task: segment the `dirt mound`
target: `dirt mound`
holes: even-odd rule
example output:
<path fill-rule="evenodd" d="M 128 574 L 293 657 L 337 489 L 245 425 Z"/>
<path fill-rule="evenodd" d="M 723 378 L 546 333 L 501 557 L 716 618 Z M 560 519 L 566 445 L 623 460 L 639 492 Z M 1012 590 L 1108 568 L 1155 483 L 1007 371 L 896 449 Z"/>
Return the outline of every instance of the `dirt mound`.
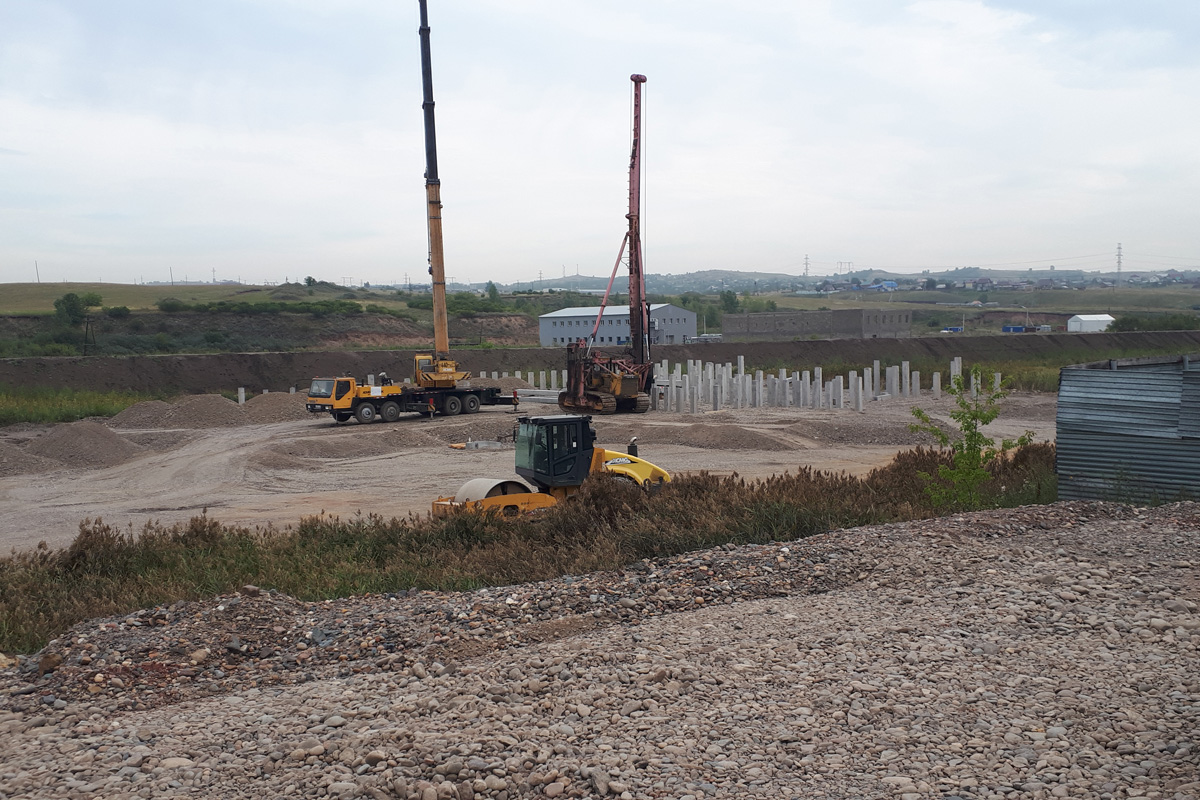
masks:
<path fill-rule="evenodd" d="M 50 471 L 65 466 L 60 462 L 55 460 L 34 455 L 17 446 L 0 441 L 0 476 L 9 476 Z"/>
<path fill-rule="evenodd" d="M 66 425 L 57 426 L 48 433 L 30 442 L 25 451 L 34 455 L 59 461 L 70 467 L 102 467 L 115 465 L 131 459 L 145 452 L 143 448 L 128 441 L 101 424 L 89 420 Z"/>
<path fill-rule="evenodd" d="M 259 452 L 258 462 L 263 463 L 263 459 L 286 462 L 290 466 L 298 464 L 297 460 L 312 459 L 341 459 L 370 458 L 388 455 L 415 445 L 398 442 L 396 438 L 375 427 L 375 429 L 334 436 L 317 436 L 299 439 L 266 447 Z"/>
<path fill-rule="evenodd" d="M 165 401 L 153 400 L 135 404 L 122 411 L 108 420 L 107 425 L 113 428 L 153 428 L 162 427 L 162 422 L 174 407 Z"/>
<path fill-rule="evenodd" d="M 312 416 L 305 408 L 306 395 L 299 392 L 295 393 L 274 392 L 252 396 L 245 404 L 245 422 L 253 424 L 260 424 L 284 421 L 307 419 Z"/>
<path fill-rule="evenodd" d="M 141 429 L 160 428 L 180 428 L 195 429 L 219 427 L 229 427 L 244 424 L 250 421 L 244 409 L 221 395 L 207 394 L 187 396 L 172 403 L 160 401 L 148 401 L 131 406 L 108 420 L 107 425 L 113 428 Z"/>
<path fill-rule="evenodd" d="M 908 421 L 873 417 L 869 415 L 856 415 L 851 418 L 837 418 L 829 420 L 815 420 L 799 422 L 789 426 L 786 430 L 793 434 L 824 444 L 828 443 L 858 445 L 885 444 L 901 446 L 934 446 L 938 443 L 930 433 L 909 431 Z M 942 429 L 949 430 L 948 426 L 938 423 Z"/>
<path fill-rule="evenodd" d="M 157 452 L 166 452 L 182 446 L 199 438 L 202 434 L 173 430 L 169 431 L 149 430 L 145 431 L 130 430 L 121 434 L 125 439 L 141 447 Z"/>
<path fill-rule="evenodd" d="M 504 413 L 500 414 L 490 413 L 465 418 L 461 417 L 452 422 L 437 418 L 432 425 L 424 426 L 423 432 L 430 442 L 444 445 L 472 441 L 488 440 L 493 441 L 511 441 L 516 421 L 515 415 Z"/>
<path fill-rule="evenodd" d="M 245 424 L 247 420 L 245 410 L 235 402 L 220 395 L 211 394 L 189 396 L 177 401 L 166 415 L 163 427 L 190 428 L 202 428 L 231 427 Z"/>
<path fill-rule="evenodd" d="M 709 424 L 707 417 L 704 423 L 652 423 L 637 421 L 610 422 L 593 418 L 593 422 L 597 430 L 597 443 L 609 448 L 623 450 L 631 437 L 637 436 L 640 443 L 688 446 L 705 449 L 779 451 L 796 449 L 796 443 L 787 441 L 787 437 L 774 436 L 767 432 L 735 424 Z"/>

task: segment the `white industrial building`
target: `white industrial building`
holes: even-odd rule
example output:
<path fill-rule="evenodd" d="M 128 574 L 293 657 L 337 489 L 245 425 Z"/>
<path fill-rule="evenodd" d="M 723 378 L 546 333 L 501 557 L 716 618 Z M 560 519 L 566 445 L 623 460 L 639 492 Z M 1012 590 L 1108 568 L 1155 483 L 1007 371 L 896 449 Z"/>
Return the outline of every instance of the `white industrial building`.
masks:
<path fill-rule="evenodd" d="M 1068 319 L 1067 326 L 1067 332 L 1105 332 L 1110 324 L 1115 321 L 1114 317 L 1107 314 L 1092 314 L 1090 315 L 1075 315 Z"/>
<path fill-rule="evenodd" d="M 539 316 L 539 334 L 541 347 L 562 346 L 590 335 L 599 311 L 599 307 L 572 307 Z M 669 304 L 650 304 L 650 345 L 684 344 L 686 337 L 695 337 L 698 328 L 695 312 Z M 630 335 L 628 305 L 605 307 L 596 336 L 596 345 L 627 345 Z"/>

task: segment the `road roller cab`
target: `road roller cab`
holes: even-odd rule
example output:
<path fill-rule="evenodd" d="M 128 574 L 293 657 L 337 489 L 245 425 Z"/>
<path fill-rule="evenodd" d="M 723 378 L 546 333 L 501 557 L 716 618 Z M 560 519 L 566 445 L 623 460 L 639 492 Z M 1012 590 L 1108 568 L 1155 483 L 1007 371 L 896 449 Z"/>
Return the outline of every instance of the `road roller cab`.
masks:
<path fill-rule="evenodd" d="M 575 415 L 556 415 L 550 416 L 520 418 L 515 437 L 517 474 L 544 492 L 554 493 L 555 488 L 578 487 L 593 470 L 595 432 L 590 423 L 592 417 Z"/>

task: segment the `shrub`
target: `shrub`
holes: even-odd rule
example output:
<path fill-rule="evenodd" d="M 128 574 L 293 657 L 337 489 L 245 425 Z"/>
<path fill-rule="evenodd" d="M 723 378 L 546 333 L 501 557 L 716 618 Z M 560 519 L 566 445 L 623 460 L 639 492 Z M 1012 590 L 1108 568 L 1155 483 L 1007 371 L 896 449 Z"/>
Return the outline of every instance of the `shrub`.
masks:
<path fill-rule="evenodd" d="M 925 489 L 938 509 L 971 510 L 982 507 L 981 487 L 990 477 L 987 468 L 992 461 L 1012 448 L 1029 444 L 1033 434 L 1028 431 L 1016 440 L 1003 439 L 998 446 L 993 438 L 982 433 L 981 428 L 993 421 L 999 413 L 996 403 L 1008 394 L 1003 389 L 991 390 L 982 389 L 984 382 L 982 367 L 975 365 L 970 369 L 972 384 L 977 390 L 977 397 L 972 397 L 961 374 L 954 377 L 947 392 L 955 399 L 957 408 L 949 414 L 959 426 L 960 435 L 952 437 L 943 430 L 921 408 L 913 407 L 912 413 L 920 422 L 908 426 L 915 432 L 925 432 L 934 436 L 942 447 L 952 451 L 952 464 L 938 464 L 936 480 L 928 471 L 918 473 L 926 483 Z"/>
<path fill-rule="evenodd" d="M 72 293 L 67 293 L 54 301 L 55 315 L 62 322 L 69 325 L 75 325 L 83 322 L 86 315 L 86 307 L 79 295 Z"/>
<path fill-rule="evenodd" d="M 109 317 L 115 319 L 123 319 L 129 317 L 131 313 L 130 309 L 126 306 L 106 307 L 103 312 Z"/>
<path fill-rule="evenodd" d="M 756 481 L 705 474 L 681 477 L 651 495 L 630 484 L 604 476 L 589 479 L 572 500 L 535 515 L 513 518 L 459 512 L 443 518 L 311 517 L 286 530 L 224 526 L 204 515 L 171 527 L 150 523 L 139 533 L 115 529 L 98 520 L 84 522 L 73 545 L 56 553 L 44 549 L 0 558 L 0 650 L 30 652 L 80 620 L 234 590 L 247 582 L 309 600 L 412 588 L 461 589 L 534 581 L 623 567 L 636 562 L 724 544 L 793 540 L 835 528 L 930 517 L 935 513 L 920 476 L 952 463 L 951 451 L 923 448 L 899 454 L 893 462 L 861 478 L 800 468 L 798 472 Z M 1025 447 L 993 458 L 982 494 L 990 505 L 1015 505 L 1039 496 L 1044 503 L 1054 501 L 1053 444 Z"/>

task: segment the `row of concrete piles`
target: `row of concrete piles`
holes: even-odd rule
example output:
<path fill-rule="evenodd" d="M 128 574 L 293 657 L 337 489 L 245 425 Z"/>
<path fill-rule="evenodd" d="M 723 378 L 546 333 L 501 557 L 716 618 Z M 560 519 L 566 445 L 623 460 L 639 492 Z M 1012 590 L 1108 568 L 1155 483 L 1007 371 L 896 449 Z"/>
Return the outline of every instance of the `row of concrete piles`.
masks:
<path fill-rule="evenodd" d="M 865 410 L 866 403 L 898 397 L 921 397 L 925 389 L 921 373 L 910 369 L 910 362 L 884 367 L 876 360 L 872 366 L 827 378 L 820 367 L 801 371 L 781 369 L 775 374 L 757 370 L 752 373 L 746 372 L 744 356 L 738 356 L 737 362 L 716 363 L 692 360 L 672 365 L 665 359 L 655 365 L 655 388 L 651 408 L 676 413 L 696 413 L 727 408 L 795 407 L 800 408 Z M 514 377 L 525 380 L 541 391 L 557 391 L 566 384 L 566 370 L 514 372 Z M 942 372 L 934 372 L 927 385 L 934 399 L 940 398 L 942 391 Z M 956 356 L 949 365 L 949 381 L 963 374 L 962 359 Z M 976 396 L 979 389 L 969 375 L 971 396 Z M 994 373 L 993 386 L 999 389 L 1001 373 Z M 491 372 L 491 378 L 509 377 L 509 373 Z"/>
<path fill-rule="evenodd" d="M 665 360 L 656 365 L 656 390 L 653 407 L 661 411 L 688 413 L 729 408 L 793 407 L 819 409 L 849 409 L 864 412 L 868 402 L 900 397 L 911 398 L 920 397 L 925 389 L 920 372 L 911 370 L 909 362 L 883 367 L 878 360 L 862 370 L 826 377 L 821 367 L 800 371 L 781 369 L 775 374 L 757 370 L 752 373 L 746 371 L 744 357 L 739 356 L 736 363 L 717 364 L 695 360 L 675 364 L 672 369 Z M 927 386 L 934 399 L 940 399 L 943 385 L 941 372 L 934 372 Z M 963 374 L 962 359 L 956 356 L 949 366 L 949 381 Z M 977 396 L 979 389 L 968 375 L 970 395 Z M 993 377 L 995 389 L 1000 387 L 1001 376 L 998 372 Z"/>

